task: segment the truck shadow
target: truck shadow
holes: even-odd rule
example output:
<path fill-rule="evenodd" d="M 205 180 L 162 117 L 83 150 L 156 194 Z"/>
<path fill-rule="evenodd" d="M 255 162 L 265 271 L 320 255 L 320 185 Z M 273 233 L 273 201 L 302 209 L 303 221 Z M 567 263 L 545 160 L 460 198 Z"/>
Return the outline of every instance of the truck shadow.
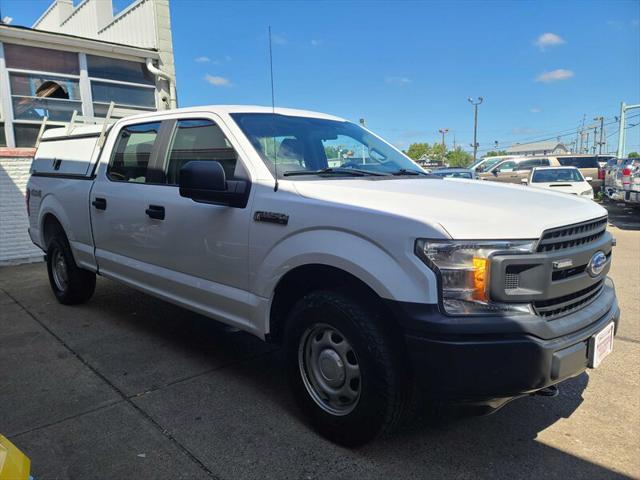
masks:
<path fill-rule="evenodd" d="M 601 205 L 608 210 L 609 218 L 609 224 L 622 230 L 627 230 L 636 231 L 640 230 L 640 208 L 630 206 L 630 205 L 618 202 L 614 202 L 609 200 Z"/>

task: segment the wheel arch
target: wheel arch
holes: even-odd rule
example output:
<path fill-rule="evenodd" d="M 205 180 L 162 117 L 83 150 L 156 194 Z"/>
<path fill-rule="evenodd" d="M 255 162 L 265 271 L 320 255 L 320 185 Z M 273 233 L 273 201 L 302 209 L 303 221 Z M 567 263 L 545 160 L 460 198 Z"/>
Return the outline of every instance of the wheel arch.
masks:
<path fill-rule="evenodd" d="M 288 271 L 279 281 L 274 290 L 269 312 L 269 332 L 266 336 L 268 340 L 275 343 L 281 343 L 286 325 L 288 314 L 300 298 L 307 294 L 317 290 L 327 290 L 346 291 L 351 296 L 363 301 L 382 312 L 384 317 L 390 321 L 397 324 L 396 320 L 392 311 L 374 289 L 362 280 L 351 273 L 333 266 L 315 263 L 298 266 Z"/>

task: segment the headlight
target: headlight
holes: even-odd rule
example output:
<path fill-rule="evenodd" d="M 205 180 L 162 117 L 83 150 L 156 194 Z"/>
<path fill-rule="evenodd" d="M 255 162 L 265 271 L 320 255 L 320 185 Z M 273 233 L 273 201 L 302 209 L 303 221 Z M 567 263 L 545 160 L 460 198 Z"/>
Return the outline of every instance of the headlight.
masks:
<path fill-rule="evenodd" d="M 593 191 L 594 190 L 590 189 L 585 191 L 584 191 L 579 195 L 586 196 L 591 195 Z"/>
<path fill-rule="evenodd" d="M 415 247 L 415 252 L 425 263 L 439 273 L 441 281 L 441 290 L 442 303 L 447 314 L 456 315 L 510 313 L 531 313 L 530 304 L 512 304 L 492 302 L 489 297 L 490 261 L 491 256 L 497 253 L 511 254 L 532 252 L 535 244 L 534 240 L 518 241 L 438 241 L 423 239 L 417 239 Z"/>

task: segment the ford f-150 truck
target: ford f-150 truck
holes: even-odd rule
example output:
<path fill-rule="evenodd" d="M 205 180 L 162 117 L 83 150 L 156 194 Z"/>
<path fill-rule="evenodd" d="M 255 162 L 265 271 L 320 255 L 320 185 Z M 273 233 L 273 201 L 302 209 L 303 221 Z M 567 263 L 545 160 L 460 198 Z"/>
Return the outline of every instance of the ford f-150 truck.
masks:
<path fill-rule="evenodd" d="M 61 304 L 87 302 L 94 290 L 98 274 L 281 345 L 294 395 L 313 425 L 327 437 L 346 445 L 359 445 L 391 430 L 416 406 L 446 403 L 471 405 L 489 413 L 511 400 L 538 392 L 553 393 L 556 384 L 598 365 L 611 350 L 620 314 L 612 281 L 608 278 L 613 240 L 607 229 L 607 212 L 593 201 L 532 188 L 430 176 L 397 149 L 363 127 L 333 116 L 299 110 L 238 106 L 211 106 L 145 114 L 121 119 L 108 128 L 90 126 L 45 131 L 34 159 L 27 194 L 31 240 L 45 251 L 51 287 Z"/>

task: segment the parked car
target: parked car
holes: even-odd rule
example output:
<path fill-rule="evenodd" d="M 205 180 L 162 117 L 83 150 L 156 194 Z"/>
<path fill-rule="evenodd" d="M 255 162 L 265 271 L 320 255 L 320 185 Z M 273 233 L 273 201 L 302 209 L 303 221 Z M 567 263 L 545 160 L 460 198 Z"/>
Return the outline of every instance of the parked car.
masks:
<path fill-rule="evenodd" d="M 625 162 L 621 172 L 623 190 L 624 194 L 623 199 L 625 203 L 637 205 L 640 204 L 640 158 L 632 158 Z"/>
<path fill-rule="evenodd" d="M 45 251 L 52 292 L 60 303 L 71 306 L 91 299 L 98 274 L 238 328 L 269 342 L 281 344 L 294 397 L 317 430 L 336 443 L 359 445 L 393 429 L 405 416 L 409 406 L 430 402 L 473 403 L 487 413 L 524 394 L 551 393 L 557 384 L 599 364 L 610 351 L 620 315 L 613 283 L 608 278 L 613 238 L 607 230 L 607 212 L 599 205 L 569 196 L 560 198 L 539 190 L 479 182 L 448 181 L 425 173 L 403 153 L 365 128 L 330 115 L 297 110 L 231 106 L 211 106 L 141 114 L 119 120 L 105 133 L 101 126 L 46 130 L 37 150 L 27 188 L 30 239 Z M 352 153 L 338 166 L 327 166 L 339 147 Z"/>
<path fill-rule="evenodd" d="M 540 166 L 573 166 L 579 169 L 584 178 L 591 178 L 590 183 L 595 191 L 599 191 L 604 181 L 604 170 L 600 169 L 596 156 L 574 155 L 565 155 L 563 156 L 532 156 L 516 157 L 504 160 L 496 164 L 487 170 L 479 174 L 482 179 L 486 180 L 510 183 L 520 183 L 523 178 L 527 178 L 532 168 Z"/>
<path fill-rule="evenodd" d="M 525 184 L 527 184 L 533 188 L 538 188 L 576 195 L 593 200 L 594 196 L 593 189 L 589 182 L 590 178 L 585 179 L 579 170 L 575 167 L 534 167 L 528 178 L 521 181 Z"/>
<path fill-rule="evenodd" d="M 562 166 L 572 166 L 578 168 L 584 177 L 589 177 L 593 178 L 590 182 L 595 192 L 599 192 L 604 184 L 605 174 L 605 169 L 599 164 L 605 162 L 614 157 L 607 155 L 597 155 L 575 154 L 569 155 L 561 155 L 550 157 L 551 160 L 555 159 Z"/>
<path fill-rule="evenodd" d="M 437 176 L 445 178 L 452 178 L 475 179 L 479 179 L 475 171 L 470 169 L 460 168 L 442 168 L 433 170 L 430 173 Z"/>
<path fill-rule="evenodd" d="M 560 163 L 551 161 L 546 157 L 513 157 L 501 161 L 495 164 L 486 170 L 479 173 L 479 177 L 484 180 L 508 183 L 520 184 L 522 180 L 527 178 L 532 168 L 536 167 L 553 165 L 558 167 Z"/>
<path fill-rule="evenodd" d="M 630 203 L 636 203 L 636 192 L 640 190 L 640 184 L 639 171 L 640 159 L 633 158 L 611 160 L 607 165 L 604 189 L 605 195 L 610 199 L 616 201 L 624 201 Z"/>
<path fill-rule="evenodd" d="M 506 156 L 501 156 L 485 157 L 476 161 L 476 162 L 469 166 L 468 168 L 477 172 L 478 173 L 485 171 L 492 167 L 494 165 L 506 159 L 513 158 L 515 157 L 510 155 L 504 155 Z"/>

